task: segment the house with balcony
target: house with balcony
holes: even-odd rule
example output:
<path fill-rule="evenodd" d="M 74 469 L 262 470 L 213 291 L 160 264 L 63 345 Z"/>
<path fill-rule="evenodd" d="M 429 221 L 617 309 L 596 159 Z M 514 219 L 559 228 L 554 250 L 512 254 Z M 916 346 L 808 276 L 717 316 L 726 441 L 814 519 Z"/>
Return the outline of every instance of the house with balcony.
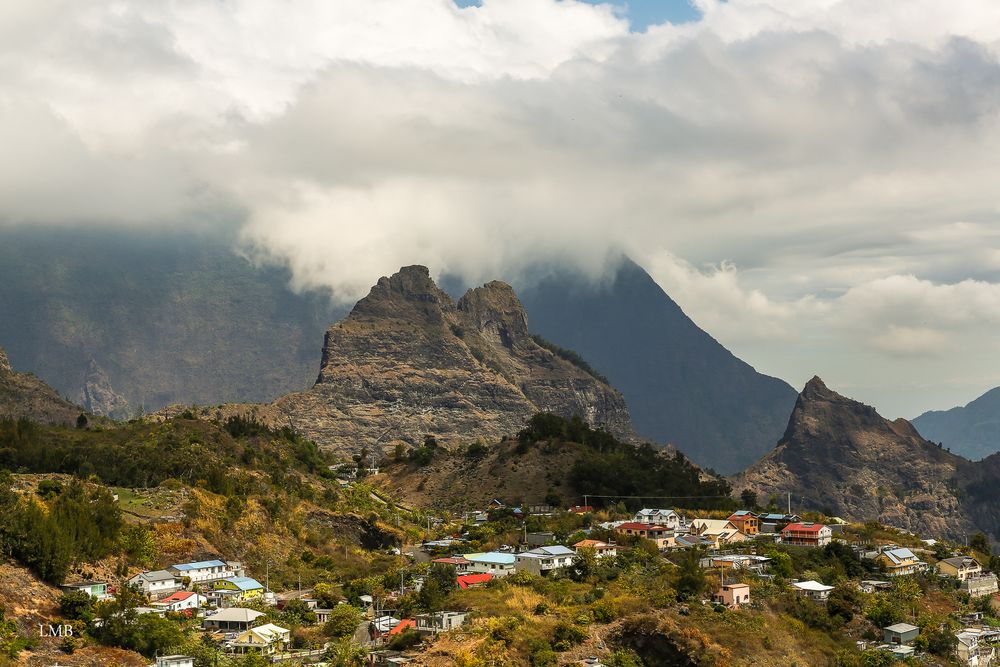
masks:
<path fill-rule="evenodd" d="M 462 627 L 465 623 L 469 615 L 469 612 L 455 611 L 441 611 L 430 613 L 415 615 L 415 628 L 418 632 L 426 634 L 438 634 Z"/>
<path fill-rule="evenodd" d="M 796 522 L 787 524 L 780 532 L 782 543 L 799 546 L 822 547 L 830 543 L 832 539 L 832 530 L 825 524 L 809 522 Z"/>
<path fill-rule="evenodd" d="M 653 525 L 662 526 L 669 530 L 679 530 L 687 527 L 687 522 L 679 513 L 672 509 L 665 509 L 645 508 L 638 511 L 633 518 L 633 522 Z"/>
<path fill-rule="evenodd" d="M 242 632 L 253 627 L 260 618 L 266 614 L 252 609 L 234 607 L 221 610 L 204 618 L 201 624 L 205 630 L 227 632 Z"/>
<path fill-rule="evenodd" d="M 540 547 L 515 555 L 515 566 L 517 571 L 525 571 L 532 574 L 544 576 L 553 571 L 572 565 L 576 557 L 576 552 L 568 547 L 558 545 Z"/>
<path fill-rule="evenodd" d="M 970 577 L 977 576 L 984 571 L 978 560 L 970 556 L 958 556 L 941 560 L 937 564 L 939 574 L 943 576 L 954 578 L 963 581 Z"/>
<path fill-rule="evenodd" d="M 238 654 L 254 653 L 264 656 L 269 656 L 284 650 L 290 642 L 290 631 L 272 623 L 268 623 L 263 625 L 246 630 L 240 633 L 235 640 L 231 641 L 228 645 L 231 652 Z"/>
<path fill-rule="evenodd" d="M 632 521 L 617 525 L 614 529 L 619 535 L 640 537 L 655 542 L 658 548 L 663 549 L 671 548 L 676 546 L 676 537 L 677 533 L 672 529 L 664 525 L 644 523 Z"/>
<path fill-rule="evenodd" d="M 578 554 L 584 549 L 590 549 L 594 551 L 597 558 L 609 557 L 613 557 L 617 555 L 617 544 L 591 539 L 584 539 L 574 544 L 573 547 Z"/>
<path fill-rule="evenodd" d="M 207 560 L 194 562 L 175 564 L 168 567 L 167 571 L 179 579 L 188 579 L 191 584 L 209 583 L 223 579 L 244 575 L 242 567 L 239 562 L 227 562 L 220 560 Z"/>

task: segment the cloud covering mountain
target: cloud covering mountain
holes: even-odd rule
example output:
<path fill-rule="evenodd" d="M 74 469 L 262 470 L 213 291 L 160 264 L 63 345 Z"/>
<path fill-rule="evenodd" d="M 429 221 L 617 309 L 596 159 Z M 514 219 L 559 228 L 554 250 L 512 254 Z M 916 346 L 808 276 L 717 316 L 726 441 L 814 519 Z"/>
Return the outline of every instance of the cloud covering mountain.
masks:
<path fill-rule="evenodd" d="M 697 0 L 701 20 L 634 32 L 616 7 L 555 0 L 489 0 L 461 9 L 449 0 L 322 0 L 140 3 L 12 0 L 0 6 L 0 136 L 7 158 L 0 167 L 0 224 L 87 224 L 167 227 L 237 225 L 244 251 L 258 261 L 288 266 L 298 289 L 329 285 L 345 303 L 363 295 L 372 277 L 417 261 L 476 282 L 548 261 L 587 267 L 596 281 L 621 250 L 636 258 L 701 326 L 754 366 L 798 384 L 816 372 L 892 415 L 960 401 L 1000 382 L 995 326 L 1000 316 L 1000 233 L 994 178 L 1000 138 L 1000 7 L 990 0 L 922 1 L 876 5 L 858 0 Z"/>

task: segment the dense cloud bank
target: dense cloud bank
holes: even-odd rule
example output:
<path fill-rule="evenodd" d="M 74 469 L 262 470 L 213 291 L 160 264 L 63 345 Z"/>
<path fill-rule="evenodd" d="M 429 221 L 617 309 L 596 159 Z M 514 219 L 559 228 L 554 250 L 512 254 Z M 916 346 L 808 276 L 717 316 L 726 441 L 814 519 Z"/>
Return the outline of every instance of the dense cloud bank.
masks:
<path fill-rule="evenodd" d="M 1000 381 L 995 327 L 1000 316 L 1000 234 L 995 178 L 1000 145 L 1000 6 L 991 0 L 873 4 L 859 0 L 697 0 L 702 20 L 634 33 L 612 7 L 553 0 L 484 0 L 481 7 L 458 8 L 449 0 L 340 0 L 126 3 L 92 0 L 17 0 L 0 6 L 0 140 L 7 158 L 0 167 L 0 219 L 9 224 L 209 225 L 220 218 L 241 220 L 242 251 L 259 261 L 286 264 L 298 288 L 329 286 L 345 302 L 363 294 L 375 277 L 416 261 L 478 281 L 551 261 L 582 266 L 597 280 L 616 252 L 627 252 L 641 262 L 701 325 L 763 370 L 797 383 L 816 372 L 888 412 L 909 414 L 966 398 Z"/>

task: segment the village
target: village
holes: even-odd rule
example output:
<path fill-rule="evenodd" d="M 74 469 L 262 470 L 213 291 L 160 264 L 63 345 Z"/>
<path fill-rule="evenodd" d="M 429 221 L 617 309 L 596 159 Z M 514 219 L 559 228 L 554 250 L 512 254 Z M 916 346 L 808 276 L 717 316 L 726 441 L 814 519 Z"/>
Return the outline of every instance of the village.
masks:
<path fill-rule="evenodd" d="M 85 581 L 64 584 L 65 597 L 101 602 L 114 599 L 126 590 L 142 601 L 129 611 L 137 615 L 150 614 L 186 623 L 217 656 L 256 656 L 265 663 L 329 665 L 333 642 L 315 639 L 337 637 L 362 652 L 367 665 L 400 665 L 413 661 L 415 653 L 438 636 L 459 631 L 483 612 L 471 606 L 447 607 L 448 592 L 487 589 L 509 582 L 570 577 L 625 558 L 637 550 L 661 559 L 664 566 L 683 567 L 684 558 L 695 558 L 707 584 L 692 597 L 677 596 L 684 610 L 695 604 L 734 614 L 759 608 L 755 590 L 780 585 L 807 605 L 829 606 L 837 582 L 796 576 L 788 555 L 830 552 L 856 561 L 850 586 L 866 596 L 889 591 L 908 578 L 929 578 L 968 601 L 969 609 L 935 632 L 948 632 L 949 659 L 968 667 L 989 667 L 997 662 L 1000 628 L 989 621 L 1000 614 L 1000 592 L 996 575 L 968 548 L 901 533 L 910 546 L 877 539 L 866 528 L 827 518 L 825 523 L 793 514 L 742 509 L 730 514 L 647 508 L 617 519 L 586 504 L 561 509 L 545 506 L 523 508 L 495 500 L 488 507 L 465 513 L 459 523 L 439 522 L 431 539 L 393 551 L 410 563 L 395 586 L 378 585 L 335 596 L 324 583 L 310 589 L 270 591 L 267 571 L 249 577 L 242 563 L 222 558 L 176 564 L 134 574 L 119 582 Z M 928 643 L 917 624 L 898 619 L 856 643 L 856 649 L 906 662 L 920 658 Z M 195 655 L 157 656 L 154 667 L 196 667 Z M 294 636 L 295 625 L 325 629 L 305 641 Z M 418 614 L 405 599 L 416 595 L 425 602 Z M 497 537 L 511 535 L 512 526 L 519 539 L 500 542 Z M 603 663 L 594 655 L 582 661 L 595 666 Z M 552 530 L 528 530 L 549 524 Z"/>

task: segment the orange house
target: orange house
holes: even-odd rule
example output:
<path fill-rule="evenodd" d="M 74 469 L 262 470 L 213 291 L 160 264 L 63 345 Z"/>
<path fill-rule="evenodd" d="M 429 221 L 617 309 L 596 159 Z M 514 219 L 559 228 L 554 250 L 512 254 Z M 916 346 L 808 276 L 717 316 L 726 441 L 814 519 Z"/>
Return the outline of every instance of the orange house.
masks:
<path fill-rule="evenodd" d="M 753 512 L 746 510 L 740 510 L 728 517 L 728 521 L 732 523 L 745 535 L 755 535 L 759 533 L 759 518 Z"/>

